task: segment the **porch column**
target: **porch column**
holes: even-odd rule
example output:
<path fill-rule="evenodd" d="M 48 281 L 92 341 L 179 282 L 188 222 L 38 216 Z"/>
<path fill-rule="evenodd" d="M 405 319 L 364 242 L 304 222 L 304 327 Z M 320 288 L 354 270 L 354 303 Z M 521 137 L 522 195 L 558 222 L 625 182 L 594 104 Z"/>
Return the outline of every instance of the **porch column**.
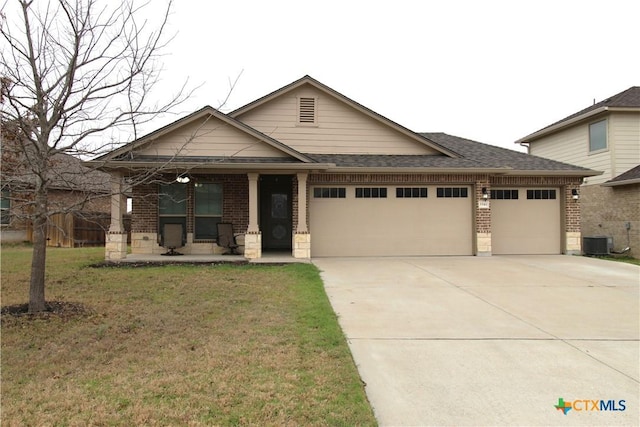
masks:
<path fill-rule="evenodd" d="M 298 212 L 298 220 L 294 237 L 294 241 L 293 256 L 296 258 L 310 258 L 310 234 L 307 228 L 307 173 L 297 173 L 297 179 L 298 183 L 297 188 Z"/>
<path fill-rule="evenodd" d="M 261 234 L 258 222 L 259 203 L 258 188 L 258 183 L 259 173 L 248 173 L 249 195 L 249 199 L 248 203 L 249 207 L 249 222 L 247 231 L 245 237 L 245 251 L 244 256 L 247 258 L 260 258 L 262 249 L 261 242 Z"/>
<path fill-rule="evenodd" d="M 127 235 L 123 225 L 123 214 L 126 207 L 126 198 L 123 191 L 123 179 L 122 174 L 114 171 L 111 175 L 111 221 L 109 229 L 106 235 L 105 250 L 105 260 L 118 260 L 126 258 L 127 248 Z"/>

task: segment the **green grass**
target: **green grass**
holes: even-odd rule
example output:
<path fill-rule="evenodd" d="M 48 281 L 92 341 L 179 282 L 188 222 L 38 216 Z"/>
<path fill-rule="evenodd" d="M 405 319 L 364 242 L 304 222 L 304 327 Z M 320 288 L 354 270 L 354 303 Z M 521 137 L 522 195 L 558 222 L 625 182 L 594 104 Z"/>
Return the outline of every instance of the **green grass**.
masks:
<path fill-rule="evenodd" d="M 17 317 L 2 315 L 2 425 L 34 425 L 376 425 L 344 337 L 328 301 L 315 266 L 304 264 L 277 266 L 185 266 L 94 268 L 87 266 L 102 259 L 103 248 L 53 249 L 48 250 L 47 300 L 61 300 L 83 304 L 93 310 L 86 316 Z M 2 249 L 2 306 L 26 302 L 31 248 L 17 246 Z"/>
<path fill-rule="evenodd" d="M 597 258 L 605 260 L 612 261 L 623 262 L 636 265 L 640 265 L 640 259 L 635 258 L 627 256 L 598 256 Z"/>

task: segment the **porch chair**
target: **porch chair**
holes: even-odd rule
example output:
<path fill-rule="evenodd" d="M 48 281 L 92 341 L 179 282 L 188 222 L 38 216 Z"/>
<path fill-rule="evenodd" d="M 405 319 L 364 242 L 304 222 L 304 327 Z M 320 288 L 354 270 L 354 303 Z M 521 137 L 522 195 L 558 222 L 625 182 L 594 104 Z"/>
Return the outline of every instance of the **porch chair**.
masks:
<path fill-rule="evenodd" d="M 161 246 L 162 246 L 168 249 L 168 252 L 161 254 L 169 256 L 182 255 L 184 254 L 175 251 L 176 248 L 182 247 L 185 245 L 186 241 L 184 237 L 183 224 L 166 223 L 168 224 L 164 224 L 162 236 Z"/>
<path fill-rule="evenodd" d="M 217 223 L 217 229 L 218 235 L 217 242 L 218 246 L 225 248 L 227 251 L 223 254 L 228 255 L 239 255 L 238 248 L 233 231 L 233 227 L 231 223 Z"/>

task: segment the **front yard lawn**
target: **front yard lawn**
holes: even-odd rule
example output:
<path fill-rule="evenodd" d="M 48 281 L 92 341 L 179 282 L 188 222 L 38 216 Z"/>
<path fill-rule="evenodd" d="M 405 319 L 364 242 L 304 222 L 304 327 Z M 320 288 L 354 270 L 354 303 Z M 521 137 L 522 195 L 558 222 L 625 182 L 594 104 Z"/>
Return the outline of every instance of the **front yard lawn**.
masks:
<path fill-rule="evenodd" d="M 28 317 L 2 314 L 2 425 L 376 425 L 347 345 L 326 296 L 316 267 L 306 264 L 275 266 L 237 265 L 95 268 L 88 265 L 100 262 L 104 248 L 52 249 L 48 251 L 47 300 L 69 302 L 88 309 L 87 313 Z M 2 307 L 26 302 L 31 248 L 18 246 L 2 248 Z"/>

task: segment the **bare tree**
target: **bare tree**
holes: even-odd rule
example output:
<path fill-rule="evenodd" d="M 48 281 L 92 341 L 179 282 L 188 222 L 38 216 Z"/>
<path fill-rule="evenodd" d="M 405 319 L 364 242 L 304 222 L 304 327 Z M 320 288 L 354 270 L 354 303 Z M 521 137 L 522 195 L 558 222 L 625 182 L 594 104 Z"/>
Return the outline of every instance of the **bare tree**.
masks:
<path fill-rule="evenodd" d="M 8 48 L 2 48 L 2 128 L 11 128 L 11 150 L 3 141 L 3 157 L 14 160 L 6 164 L 15 176 L 29 176 L 28 180 L 13 180 L 13 184 L 28 184 L 31 195 L 23 201 L 28 205 L 29 218 L 33 225 L 33 253 L 29 297 L 29 312 L 37 312 L 46 310 L 45 295 L 46 225 L 52 211 L 49 206 L 49 193 L 55 182 L 62 179 L 56 164 L 61 155 L 94 156 L 113 148 L 113 140 L 103 138 L 107 131 L 119 132 L 124 130 L 128 137 L 136 138 L 139 126 L 174 108 L 189 96 L 183 85 L 163 102 L 152 101 L 151 94 L 162 70 L 160 59 L 171 38 L 164 35 L 172 4 L 169 0 L 163 13 L 159 15 L 149 2 L 139 4 L 134 0 L 114 2 L 97 0 L 56 0 L 45 2 L 18 0 L 20 16 L 17 22 L 1 17 L 0 33 Z M 3 188 L 11 183 L 5 176 L 5 168 L 3 164 Z M 155 24 L 143 16 L 160 16 Z"/>

